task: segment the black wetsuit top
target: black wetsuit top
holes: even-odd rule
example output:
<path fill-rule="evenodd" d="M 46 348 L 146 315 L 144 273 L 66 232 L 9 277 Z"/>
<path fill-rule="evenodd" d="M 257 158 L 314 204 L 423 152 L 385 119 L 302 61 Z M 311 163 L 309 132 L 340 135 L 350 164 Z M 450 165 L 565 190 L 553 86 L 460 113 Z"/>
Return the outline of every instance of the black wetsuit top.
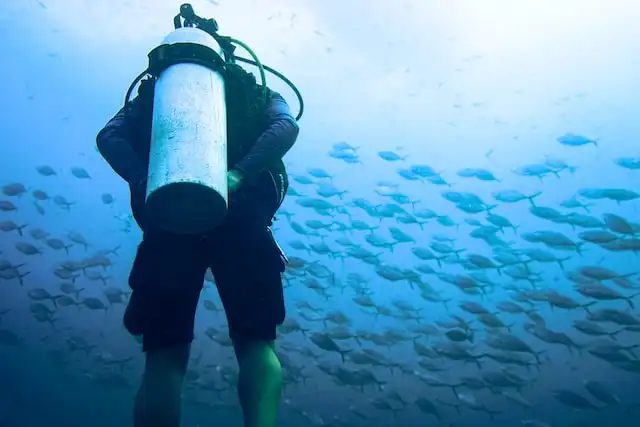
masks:
<path fill-rule="evenodd" d="M 133 213 L 138 223 L 142 227 L 141 215 L 144 204 L 144 187 L 139 184 L 144 183 L 147 177 L 151 134 L 152 106 L 152 92 L 147 97 L 142 93 L 130 102 L 126 114 L 123 106 L 97 135 L 97 148 L 116 173 L 129 183 L 132 191 L 131 200 Z M 263 116 L 255 123 L 257 140 L 253 141 L 227 141 L 230 149 L 237 143 L 249 148 L 237 158 L 228 158 L 228 168 L 240 171 L 244 180 L 243 187 L 259 186 L 260 182 L 267 180 L 273 187 L 274 175 L 280 175 L 286 181 L 286 175 L 282 158 L 295 142 L 299 132 L 299 128 L 284 98 L 276 92 L 269 91 L 270 97 Z M 280 193 L 278 205 L 285 195 Z M 282 186 L 286 185 L 284 180 Z"/>

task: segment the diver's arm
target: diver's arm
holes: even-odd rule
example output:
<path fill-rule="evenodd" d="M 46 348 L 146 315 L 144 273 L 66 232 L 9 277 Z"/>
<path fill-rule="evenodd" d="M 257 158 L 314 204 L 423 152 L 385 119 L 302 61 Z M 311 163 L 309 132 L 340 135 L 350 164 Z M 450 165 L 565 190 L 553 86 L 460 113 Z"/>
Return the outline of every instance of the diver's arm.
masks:
<path fill-rule="evenodd" d="M 295 142 L 299 133 L 299 128 L 297 123 L 291 112 L 287 103 L 282 96 L 272 91 L 270 103 L 267 110 L 267 119 L 269 124 L 267 128 L 258 139 L 246 156 L 233 167 L 241 173 L 243 180 L 251 182 L 264 171 L 283 158 L 286 153 L 291 149 Z"/>
<path fill-rule="evenodd" d="M 138 97 L 129 102 L 128 108 L 132 109 L 125 115 L 125 107 L 121 108 L 118 112 L 105 126 L 98 134 L 96 140 L 98 149 L 100 153 L 116 173 L 126 181 L 131 184 L 138 183 L 145 179 L 147 174 L 147 169 L 136 153 L 133 147 L 135 143 L 134 139 L 136 134 L 134 126 L 144 126 L 145 117 L 141 110 L 142 107 Z"/>

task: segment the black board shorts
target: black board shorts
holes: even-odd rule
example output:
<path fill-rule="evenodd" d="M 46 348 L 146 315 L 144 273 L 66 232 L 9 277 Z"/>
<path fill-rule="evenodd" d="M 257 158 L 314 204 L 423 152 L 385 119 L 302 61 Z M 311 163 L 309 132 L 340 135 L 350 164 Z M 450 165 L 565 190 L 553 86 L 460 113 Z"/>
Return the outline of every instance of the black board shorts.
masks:
<path fill-rule="evenodd" d="M 145 229 L 130 273 L 129 282 L 132 292 L 124 318 L 125 327 L 134 335 L 142 335 L 143 350 L 147 351 L 190 343 L 194 337 L 194 319 L 207 268 L 211 268 L 227 318 L 230 337 L 235 340 L 275 340 L 276 327 L 284 321 L 285 315 L 282 280 L 286 259 L 276 242 L 269 227 L 275 213 L 281 204 L 288 185 L 286 173 L 264 172 L 256 185 L 241 189 L 230 201 L 226 220 L 221 226 L 206 235 L 190 236 L 176 235 L 156 230 Z"/>

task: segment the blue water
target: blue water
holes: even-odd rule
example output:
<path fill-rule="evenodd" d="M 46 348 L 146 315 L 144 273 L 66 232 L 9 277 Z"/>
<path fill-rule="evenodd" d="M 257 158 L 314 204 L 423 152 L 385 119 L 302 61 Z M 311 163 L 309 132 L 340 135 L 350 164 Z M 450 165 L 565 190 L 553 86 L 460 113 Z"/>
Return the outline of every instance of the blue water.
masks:
<path fill-rule="evenodd" d="M 636 116 L 640 63 L 636 59 L 640 8 L 632 1 L 482 1 L 324 2 L 280 0 L 192 1 L 197 13 L 217 18 L 222 32 L 247 42 L 264 62 L 286 74 L 303 92 L 306 110 L 297 144 L 285 158 L 295 191 L 314 198 L 319 184 L 329 180 L 310 177 L 309 168 L 321 168 L 332 176 L 331 183 L 346 194 L 326 200 L 346 211 L 329 217 L 299 205 L 299 197 L 289 196 L 275 225 L 276 236 L 288 255 L 324 265 L 335 275 L 333 280 L 317 279 L 329 287 L 327 300 L 305 286 L 309 273 L 290 274 L 286 294 L 288 314 L 311 332 L 325 332 L 321 322 L 302 320 L 299 302 L 307 301 L 322 313 L 338 310 L 351 317 L 353 334 L 409 331 L 416 321 L 372 316 L 354 303 L 356 289 L 348 284 L 348 274 L 362 274 L 375 302 L 385 307 L 398 298 L 421 308 L 421 324 L 434 324 L 456 315 L 470 322 L 477 335 L 470 347 L 475 355 L 490 352 L 484 340 L 492 332 L 457 306 L 461 301 L 477 301 L 493 312 L 518 289 L 531 289 L 531 285 L 488 270 L 494 285 L 485 296 L 468 295 L 434 275 L 421 276 L 449 304 L 427 303 L 407 281 L 390 282 L 377 274 L 374 266 L 353 258 L 336 259 L 291 248 L 293 240 L 309 245 L 323 241 L 336 252 L 345 253 L 335 239 L 346 236 L 377 254 L 381 264 L 409 270 L 419 264 L 410 249 L 429 246 L 435 236 L 448 236 L 467 253 L 495 256 L 489 245 L 468 235 L 475 228 L 464 221 L 471 217 L 486 225 L 486 212 L 466 214 L 442 197 L 442 191 L 471 192 L 497 207 L 492 210 L 520 227 L 497 234 L 510 248 L 545 247 L 524 241 L 521 234 L 545 229 L 560 232 L 577 242 L 581 230 L 532 216 L 527 201 L 511 204 L 495 202 L 491 193 L 512 188 L 528 195 L 542 191 L 535 204 L 557 209 L 563 214 L 588 212 L 559 206 L 584 188 L 620 188 L 639 192 L 638 171 L 618 165 L 615 159 L 639 157 L 640 123 Z M 20 337 L 19 345 L 0 344 L 0 425 L 25 427 L 45 425 L 127 426 L 142 362 L 139 346 L 120 326 L 124 305 L 114 305 L 105 312 L 73 307 L 57 308 L 55 326 L 35 320 L 30 311 L 29 291 L 40 287 L 57 296 L 62 281 L 53 272 L 61 262 L 81 259 L 97 251 L 120 247 L 105 273 L 107 285 L 84 275 L 75 280 L 84 297 L 104 298 L 105 285 L 124 289 L 140 232 L 129 216 L 128 189 L 95 150 L 95 134 L 122 104 L 127 85 L 146 65 L 146 55 L 171 29 L 179 1 L 6 0 L 0 4 L 0 89 L 4 106 L 0 115 L 0 185 L 23 184 L 27 191 L 20 196 L 0 195 L 18 209 L 0 212 L 0 220 L 26 226 L 21 237 L 15 230 L 0 233 L 0 258 L 20 267 L 24 280 L 0 279 L 0 329 Z M 539 369 L 506 368 L 527 380 L 520 393 L 531 407 L 515 405 L 497 390 L 458 390 L 498 415 L 475 411 L 450 389 L 427 386 L 411 370 L 448 382 L 501 369 L 497 362 L 483 360 L 482 367 L 441 357 L 430 361 L 442 369 L 432 374 L 420 367 L 411 340 L 383 347 L 363 340 L 362 348 L 376 348 L 405 369 L 367 368 L 386 386 L 342 386 L 316 367 L 318 363 L 350 369 L 363 368 L 317 348 L 299 332 L 283 335 L 279 348 L 309 379 L 286 385 L 280 425 L 421 426 L 516 426 L 533 419 L 555 426 L 634 426 L 639 420 L 638 358 L 634 374 L 582 352 L 544 343 L 522 328 L 531 321 L 523 314 L 497 314 L 517 335 L 546 356 Z M 623 275 L 640 272 L 634 251 L 614 252 L 586 243 L 582 252 L 549 250 L 559 257 L 570 256 L 563 271 L 557 263 L 532 263 L 530 268 L 539 274 L 538 290 L 555 290 L 583 304 L 588 300 L 575 292 L 565 273 L 586 266 L 602 266 Z M 233 387 L 217 396 L 196 380 L 185 392 L 185 426 L 241 425 Z M 192 364 L 193 374 L 224 387 L 220 368 L 236 369 L 232 353 L 203 334 L 208 326 L 224 327 L 222 314 L 199 309 Z M 356 219 L 381 227 L 375 232 L 389 239 L 388 227 L 398 227 L 415 239 L 415 243 L 398 243 L 393 250 L 371 248 L 360 231 L 323 231 L 323 239 L 296 234 L 289 225 L 316 219 L 347 224 Z M 376 219 L 352 205 L 356 198 L 366 199 L 373 205 L 396 203 L 374 190 L 391 191 L 384 181 L 416 203 L 401 206 L 408 214 L 429 208 L 457 224 L 448 228 L 432 218 L 421 227 L 399 223 L 397 218 Z M 533 305 L 550 330 L 567 333 L 581 348 L 595 339 L 572 329 L 572 321 L 585 318 L 585 309 L 563 310 L 541 302 Z M 637 223 L 639 201 L 585 200 L 594 219 L 610 212 Z M 558 158 L 573 168 L 541 179 L 514 174 L 515 168 Z M 80 233 L 91 246 L 72 245 L 68 253 L 50 248 L 29 233 L 38 228 L 70 245 L 69 232 Z M 431 165 L 451 187 L 406 179 L 397 172 L 415 165 Z M 589 399 L 598 409 L 582 410 L 569 407 L 552 397 L 555 389 L 571 390 Z M 618 404 L 605 405 L 584 390 L 584 380 L 599 381 L 620 399 Z M 372 399 L 386 399 L 394 391 L 409 403 L 394 413 L 372 407 Z M 358 163 L 350 163 L 330 155 L 334 144 L 342 141 L 354 146 Z M 596 140 L 597 145 L 566 146 L 557 139 L 568 132 Z M 462 168 L 483 168 L 495 174 L 495 182 L 459 176 Z M 426 263 L 442 274 L 468 274 L 450 258 L 440 268 L 434 260 Z M 433 401 L 443 419 L 421 412 L 413 402 L 419 397 Z M 592 308 L 614 308 L 640 317 L 625 301 L 600 302 Z M 291 90 L 271 76 L 267 82 L 298 108 Z M 447 341 L 443 327 L 437 336 L 420 336 L 415 339 L 428 347 Z M 89 351 L 71 350 L 69 337 L 81 337 L 94 347 Z M 626 345 L 640 344 L 638 332 L 622 332 L 616 342 Z M 33 244 L 43 252 L 27 256 L 15 247 L 20 241 Z M 84 167 L 91 179 L 79 179 L 70 172 L 73 167 Z M 354 339 L 337 342 L 341 348 L 359 350 Z M 35 168 L 48 164 L 57 174 L 46 177 Z M 208 285 L 204 296 L 220 305 L 214 288 Z M 65 210 L 51 199 L 62 195 L 72 206 Z M 636 292 L 606 281 L 607 285 L 628 296 Z M 39 189 L 52 198 L 38 202 L 32 194 Z M 130 357 L 122 371 L 108 363 Z M 398 153 L 399 161 L 384 160 L 382 151 Z M 631 287 L 640 287 L 640 275 L 627 277 Z M 294 347 L 311 349 L 315 358 L 290 349 Z M 116 202 L 105 205 L 102 195 L 112 194 Z M 312 178 L 313 184 L 300 184 L 300 177 Z M 603 324 L 611 332 L 620 327 Z"/>

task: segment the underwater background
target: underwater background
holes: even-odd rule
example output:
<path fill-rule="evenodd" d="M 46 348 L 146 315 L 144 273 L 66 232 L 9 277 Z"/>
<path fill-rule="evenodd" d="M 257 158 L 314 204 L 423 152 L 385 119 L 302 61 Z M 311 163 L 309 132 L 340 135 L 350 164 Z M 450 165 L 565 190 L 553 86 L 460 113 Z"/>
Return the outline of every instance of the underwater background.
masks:
<path fill-rule="evenodd" d="M 637 426 L 640 419 L 640 214 L 640 123 L 638 119 L 640 4 L 630 0 L 450 0 L 375 1 L 193 0 L 196 14 L 217 19 L 221 33 L 247 42 L 263 62 L 288 76 L 303 93 L 306 107 L 297 144 L 285 158 L 292 186 L 272 229 L 290 261 L 285 275 L 288 318 L 281 328 L 278 346 L 286 378 L 280 426 L 351 426 Z M 128 189 L 95 150 L 95 135 L 123 103 L 126 87 L 147 64 L 147 55 L 171 30 L 180 2 L 161 0 L 5 0 L 0 3 L 0 89 L 5 103 L 0 116 L 0 426 L 130 426 L 132 404 L 143 362 L 139 343 L 124 331 L 122 317 L 128 295 L 127 278 L 141 233 L 130 215 Z M 234 386 L 236 368 L 217 294 L 208 276 L 197 318 L 196 335 L 184 398 L 184 427 L 241 424 Z M 269 73 L 267 85 L 281 92 L 297 113 L 295 94 Z"/>

